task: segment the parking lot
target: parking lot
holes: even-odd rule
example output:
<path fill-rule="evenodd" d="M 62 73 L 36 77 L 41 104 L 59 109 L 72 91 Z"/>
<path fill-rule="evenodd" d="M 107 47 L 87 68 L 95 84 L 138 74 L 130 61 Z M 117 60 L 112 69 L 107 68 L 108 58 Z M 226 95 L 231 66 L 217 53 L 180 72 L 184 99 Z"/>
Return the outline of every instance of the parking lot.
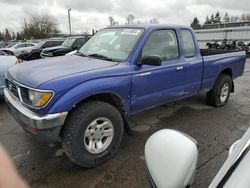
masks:
<path fill-rule="evenodd" d="M 250 74 L 250 61 L 248 58 L 244 75 L 235 81 L 235 93 L 231 95 L 230 101 L 226 106 L 219 108 L 214 108 L 206 105 L 205 99 L 205 95 L 202 95 L 163 106 L 147 111 L 135 116 L 130 119 L 130 124 L 133 125 L 134 135 L 132 136 L 125 135 L 121 146 L 117 153 L 112 159 L 101 165 L 92 169 L 84 169 L 79 167 L 71 162 L 62 151 L 59 144 L 45 144 L 37 142 L 32 138 L 28 137 L 8 113 L 5 103 L 1 100 L 0 107 L 0 141 L 6 148 L 12 157 L 20 174 L 29 182 L 32 187 L 102 187 L 149 187 L 145 166 L 143 151 L 146 140 L 152 133 L 160 129 L 167 128 L 178 129 L 192 136 L 198 141 L 200 154 L 199 161 L 193 187 L 207 187 L 226 158 L 228 153 L 228 149 L 231 144 L 242 136 L 245 130 L 249 127 L 250 117 L 250 90 L 249 86 Z"/>

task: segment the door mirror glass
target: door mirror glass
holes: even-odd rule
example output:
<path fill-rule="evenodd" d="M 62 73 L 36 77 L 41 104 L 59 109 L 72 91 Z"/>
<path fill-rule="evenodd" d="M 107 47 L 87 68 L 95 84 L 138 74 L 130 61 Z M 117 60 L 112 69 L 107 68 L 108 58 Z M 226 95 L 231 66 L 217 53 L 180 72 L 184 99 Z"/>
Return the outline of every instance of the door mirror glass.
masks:
<path fill-rule="evenodd" d="M 180 132 L 173 130 L 167 129 L 163 129 L 153 134 L 147 141 L 145 147 L 145 158 L 147 167 L 149 174 L 150 180 L 153 186 L 160 187 L 171 187 L 175 188 L 180 187 L 188 187 L 192 183 L 194 174 L 196 168 L 198 157 L 198 151 L 196 143 L 198 143 L 194 139 Z"/>
<path fill-rule="evenodd" d="M 142 60 L 142 64 L 151 65 L 160 66 L 161 64 L 161 60 L 160 56 L 154 55 L 156 56 L 144 56 Z"/>

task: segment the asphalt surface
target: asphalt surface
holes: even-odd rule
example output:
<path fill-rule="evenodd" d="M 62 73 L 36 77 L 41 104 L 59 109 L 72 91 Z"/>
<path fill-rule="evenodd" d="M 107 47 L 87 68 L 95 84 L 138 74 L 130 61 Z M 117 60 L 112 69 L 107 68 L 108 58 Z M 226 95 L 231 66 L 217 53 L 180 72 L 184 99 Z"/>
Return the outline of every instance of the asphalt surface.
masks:
<path fill-rule="evenodd" d="M 155 109 L 144 112 L 131 118 L 130 124 L 134 126 L 134 136 L 129 136 L 125 134 L 120 148 L 116 154 L 112 159 L 97 167 L 92 169 L 83 169 L 72 163 L 63 152 L 59 144 L 48 144 L 40 143 L 25 134 L 19 126 L 8 113 L 4 101 L 0 102 L 0 141 L 5 147 L 14 161 L 19 172 L 28 182 L 33 187 L 72 187 L 76 188 L 81 187 L 91 187 L 95 188 L 104 187 L 149 187 L 145 165 L 144 156 L 144 145 L 148 137 L 157 130 L 165 128 L 177 129 L 190 135 L 198 141 L 199 145 L 199 160 L 197 170 L 194 181 L 193 187 L 207 187 L 227 157 L 230 145 L 242 136 L 250 124 L 250 89 L 249 85 L 250 77 L 250 59 L 246 65 L 244 76 L 235 80 L 235 93 L 231 95 L 229 102 L 226 106 L 219 108 L 214 108 L 206 105 L 205 95 L 198 96 L 185 100 L 159 107 Z"/>

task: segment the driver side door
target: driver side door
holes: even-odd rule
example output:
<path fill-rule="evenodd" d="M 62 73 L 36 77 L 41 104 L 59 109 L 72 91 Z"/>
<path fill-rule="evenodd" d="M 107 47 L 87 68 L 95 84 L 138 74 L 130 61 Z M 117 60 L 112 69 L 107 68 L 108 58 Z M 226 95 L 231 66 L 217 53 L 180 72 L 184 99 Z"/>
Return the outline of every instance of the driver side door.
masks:
<path fill-rule="evenodd" d="M 142 49 L 141 54 L 141 59 L 147 56 L 160 56 L 162 64 L 159 66 L 140 64 L 135 65 L 134 70 L 132 77 L 132 93 L 131 95 L 132 113 L 135 113 L 141 111 L 164 104 L 170 101 L 178 99 L 185 95 L 184 90 L 184 73 L 183 68 L 185 63 L 180 57 L 179 48 L 179 44 L 177 38 L 176 31 L 171 29 L 166 29 L 160 30 L 153 31 L 145 43 Z"/>

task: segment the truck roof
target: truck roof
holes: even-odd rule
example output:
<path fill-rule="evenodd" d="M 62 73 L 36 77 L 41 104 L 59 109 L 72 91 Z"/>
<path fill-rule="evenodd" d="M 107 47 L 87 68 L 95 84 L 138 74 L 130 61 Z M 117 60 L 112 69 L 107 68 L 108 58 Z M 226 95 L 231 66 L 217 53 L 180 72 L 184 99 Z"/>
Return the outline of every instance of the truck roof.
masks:
<path fill-rule="evenodd" d="M 166 24 L 126 24 L 128 25 L 124 25 L 110 26 L 106 28 L 142 28 L 148 30 L 146 29 L 155 28 L 180 28 L 191 29 L 191 27 L 182 25 L 178 25 Z"/>

